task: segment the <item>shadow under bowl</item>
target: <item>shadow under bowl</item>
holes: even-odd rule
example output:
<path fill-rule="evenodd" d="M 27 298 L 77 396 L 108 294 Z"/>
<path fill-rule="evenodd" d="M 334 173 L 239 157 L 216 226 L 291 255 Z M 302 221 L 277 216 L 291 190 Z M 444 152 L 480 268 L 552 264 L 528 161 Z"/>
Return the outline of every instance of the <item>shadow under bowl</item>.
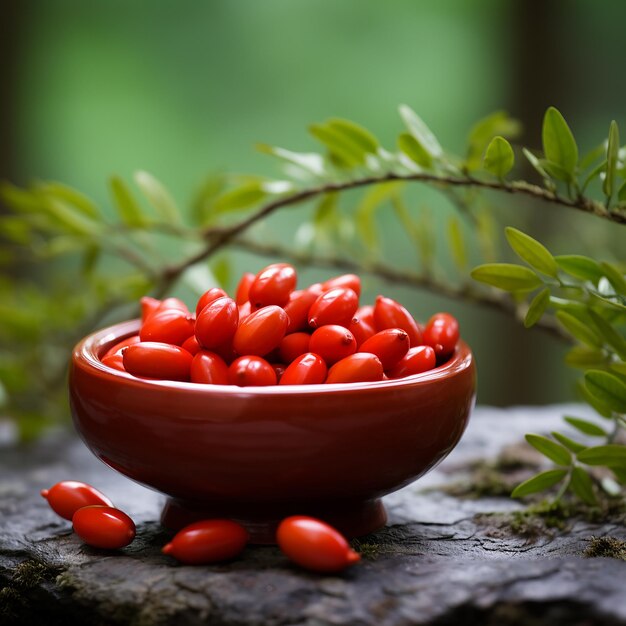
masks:
<path fill-rule="evenodd" d="M 115 343 L 138 332 L 139 320 L 116 324 L 87 336 L 76 346 L 72 358 L 69 383 L 71 411 L 77 431 L 91 451 L 106 464 L 135 481 L 169 496 L 162 515 L 162 523 L 175 531 L 200 518 L 232 518 L 246 526 L 254 543 L 274 543 L 275 526 L 287 515 L 310 515 L 327 521 L 349 537 L 366 534 L 384 526 L 387 517 L 380 498 L 412 482 L 437 465 L 456 445 L 466 427 L 475 398 L 476 372 L 470 348 L 462 340 L 450 360 L 433 370 L 401 379 L 370 383 L 257 387 L 239 387 L 141 379 L 103 365 L 99 358 Z"/>

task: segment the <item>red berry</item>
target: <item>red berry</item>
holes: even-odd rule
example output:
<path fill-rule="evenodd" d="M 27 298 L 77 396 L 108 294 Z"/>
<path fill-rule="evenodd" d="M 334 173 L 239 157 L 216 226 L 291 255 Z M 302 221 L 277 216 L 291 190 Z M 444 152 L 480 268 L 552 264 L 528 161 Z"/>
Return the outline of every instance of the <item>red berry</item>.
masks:
<path fill-rule="evenodd" d="M 102 358 L 101 362 L 108 367 L 115 369 L 119 371 L 126 371 L 123 364 L 123 357 L 121 353 L 114 354 L 108 355 Z"/>
<path fill-rule="evenodd" d="M 268 266 L 259 272 L 256 276 L 249 289 L 249 300 L 253 309 L 271 305 L 283 306 L 287 304 L 290 294 L 295 288 L 297 280 L 296 272 L 294 267 L 288 264 L 282 263 L 276 263 Z"/>
<path fill-rule="evenodd" d="M 204 307 L 198 317 L 195 324 L 195 336 L 201 346 L 208 349 L 213 349 L 219 346 L 229 343 L 232 339 L 237 329 L 239 318 L 239 314 L 237 306 L 234 300 L 226 296 L 218 298 Z"/>
<path fill-rule="evenodd" d="M 278 354 L 282 362 L 288 364 L 301 355 L 309 351 L 309 345 L 311 337 L 308 333 L 302 332 L 295 332 L 297 333 L 288 334 L 282 339 L 278 347 Z"/>
<path fill-rule="evenodd" d="M 356 310 L 355 317 L 366 323 L 373 328 L 375 328 L 374 313 L 374 305 L 363 305 Z"/>
<path fill-rule="evenodd" d="M 199 299 L 197 303 L 196 310 L 196 316 L 199 316 L 204 307 L 216 300 L 223 297 L 228 297 L 228 294 L 222 289 L 218 287 L 213 287 L 205 292 Z"/>
<path fill-rule="evenodd" d="M 252 386 L 267 386 L 276 384 L 276 374 L 272 366 L 264 359 L 258 356 L 241 356 L 233 361 L 229 367 L 229 383 L 243 387 Z"/>
<path fill-rule="evenodd" d="M 352 289 L 360 298 L 361 292 L 361 280 L 356 274 L 344 274 L 332 278 L 325 281 L 322 285 L 323 290 L 325 291 L 340 287 L 346 287 Z"/>
<path fill-rule="evenodd" d="M 322 357 L 316 354 L 310 352 L 301 355 L 290 363 L 284 372 L 279 382 L 282 385 L 317 384 L 324 383 L 327 373 L 327 366 Z"/>
<path fill-rule="evenodd" d="M 434 348 L 437 359 L 443 359 L 451 355 L 454 351 L 459 338 L 459 325 L 457 320 L 451 315 L 447 313 L 437 313 L 431 317 L 424 329 L 423 336 L 424 343 Z"/>
<path fill-rule="evenodd" d="M 410 346 L 414 347 L 423 343 L 421 331 L 417 323 L 408 311 L 401 305 L 393 299 L 381 296 L 377 296 L 374 308 L 374 321 L 376 330 L 380 331 L 391 328 L 400 328 L 409 334 Z"/>
<path fill-rule="evenodd" d="M 357 348 L 376 333 L 374 326 L 365 319 L 360 318 L 358 311 L 348 326 L 348 330 L 353 334 L 357 343 Z"/>
<path fill-rule="evenodd" d="M 359 348 L 360 351 L 373 353 L 380 359 L 384 370 L 388 370 L 397 364 L 406 354 L 409 349 L 409 335 L 403 330 L 396 328 L 392 329 L 386 329 L 377 333 L 373 336 L 365 341 Z"/>
<path fill-rule="evenodd" d="M 141 315 L 141 320 L 142 324 L 155 312 L 159 309 L 161 305 L 161 301 L 157 299 L 153 298 L 149 296 L 145 296 L 140 299 Z"/>
<path fill-rule="evenodd" d="M 388 378 L 401 378 L 412 375 L 417 374 L 433 369 L 436 365 L 436 356 L 433 348 L 426 345 L 422 345 L 410 349 L 407 353 L 394 367 L 387 371 Z"/>
<path fill-rule="evenodd" d="M 241 355 L 251 355 L 264 356 L 278 346 L 285 335 L 288 323 L 288 317 L 283 309 L 275 305 L 269 305 L 250 314 L 237 329 L 233 339 L 233 346 L 236 352 Z"/>
<path fill-rule="evenodd" d="M 255 279 L 255 274 L 248 272 L 243 274 L 237 287 L 235 300 L 238 306 L 240 306 L 249 301 L 249 290 L 252 283 Z"/>
<path fill-rule="evenodd" d="M 360 560 L 359 554 L 352 550 L 344 537 L 336 530 L 322 521 L 314 518 L 303 516 L 291 516 L 281 522 L 278 528 L 276 537 L 279 548 L 294 562 L 304 568 L 313 571 L 323 573 L 337 573 Z"/>
<path fill-rule="evenodd" d="M 355 337 L 347 328 L 337 325 L 329 324 L 316 329 L 311 336 L 309 347 L 310 351 L 321 356 L 329 366 L 342 359 L 356 352 L 357 344 Z"/>
<path fill-rule="evenodd" d="M 191 565 L 207 564 L 219 562 L 235 558 L 243 551 L 249 539 L 248 532 L 240 525 L 230 520 L 222 519 L 213 519 L 194 523 L 180 530 L 169 543 L 163 547 L 162 552 L 175 558 L 180 562 Z"/>
<path fill-rule="evenodd" d="M 289 302 L 285 305 L 284 309 L 289 318 L 287 333 L 292 333 L 308 329 L 308 314 L 312 304 L 317 298 L 320 295 L 308 288 L 307 290 L 294 291 L 290 296 Z"/>
<path fill-rule="evenodd" d="M 41 491 L 41 495 L 46 498 L 51 508 L 60 516 L 66 519 L 71 520 L 75 512 L 82 507 L 93 505 L 113 506 L 112 502 L 104 495 L 93 487 L 85 483 L 76 481 L 62 481 L 54 485 L 49 489 L 45 489 Z"/>
<path fill-rule="evenodd" d="M 167 343 L 180 346 L 186 339 L 194 333 L 194 322 L 189 313 L 178 309 L 160 309 L 152 314 L 142 326 L 139 334 L 141 342 L 158 342 Z"/>
<path fill-rule="evenodd" d="M 381 363 L 377 356 L 370 353 L 358 352 L 337 362 L 330 369 L 326 381 L 328 383 L 348 383 L 378 381 L 383 380 L 383 368 Z"/>
<path fill-rule="evenodd" d="M 358 296 L 352 289 L 339 287 L 323 293 L 318 297 L 312 305 L 309 311 L 309 325 L 313 328 L 317 328 L 329 324 L 336 324 L 347 327 L 354 316 L 358 306 Z"/>
<path fill-rule="evenodd" d="M 183 349 L 187 350 L 190 354 L 195 355 L 202 348 L 199 344 L 195 335 L 191 335 L 181 346 Z"/>
<path fill-rule="evenodd" d="M 135 536 L 136 531 L 134 521 L 126 514 L 112 506 L 85 506 L 76 511 L 72 519 L 74 532 L 87 544 L 94 547 L 104 549 L 120 549 L 131 543 Z"/>
<path fill-rule="evenodd" d="M 191 382 L 207 384 L 218 384 L 225 385 L 229 384 L 229 375 L 228 366 L 220 356 L 212 352 L 205 350 L 200 350 L 193 358 L 190 369 L 190 374 Z"/>
<path fill-rule="evenodd" d="M 188 351 L 179 346 L 158 342 L 141 342 L 125 349 L 123 353 L 123 362 L 125 370 L 134 376 L 177 381 L 188 381 L 190 377 L 190 370 L 193 357 Z"/>
<path fill-rule="evenodd" d="M 117 343 L 106 352 L 102 360 L 107 357 L 111 356 L 115 354 L 120 354 L 125 347 L 138 343 L 140 339 L 138 335 L 134 335 Z"/>
<path fill-rule="evenodd" d="M 169 297 L 161 301 L 158 311 L 164 310 L 177 309 L 189 314 L 189 311 L 187 306 L 183 301 L 178 298 L 173 297 Z"/>

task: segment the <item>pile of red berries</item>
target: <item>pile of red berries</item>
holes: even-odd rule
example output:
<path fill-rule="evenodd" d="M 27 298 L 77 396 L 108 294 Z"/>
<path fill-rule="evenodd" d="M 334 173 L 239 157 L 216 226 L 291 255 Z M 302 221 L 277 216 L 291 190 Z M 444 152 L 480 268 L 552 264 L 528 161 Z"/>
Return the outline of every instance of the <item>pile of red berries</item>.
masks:
<path fill-rule="evenodd" d="M 58 515 L 72 521 L 74 532 L 87 544 L 96 548 L 112 550 L 123 548 L 133 541 L 136 531 L 134 522 L 127 514 L 116 508 L 106 496 L 88 484 L 76 481 L 62 481 L 47 489 L 42 490 L 41 494 Z M 322 573 L 334 573 L 339 572 L 359 561 L 360 557 L 339 532 L 321 520 L 306 516 L 290 516 L 281 521 L 276 532 L 276 542 L 283 553 L 295 563 L 309 570 Z M 162 548 L 162 552 L 185 564 L 192 565 L 211 564 L 233 559 L 243 551 L 250 539 L 247 530 L 237 522 L 227 519 L 207 519 L 189 525 L 181 530 Z"/>
<path fill-rule="evenodd" d="M 297 273 L 290 264 L 271 264 L 256 275 L 247 272 L 241 279 L 234 300 L 221 288 L 211 288 L 199 298 L 194 315 L 177 297 L 161 301 L 148 297 L 141 298 L 142 322 L 139 334 L 126 339 L 111 348 L 101 359 L 105 365 L 143 378 L 252 386 L 366 382 L 405 377 L 427 371 L 446 361 L 453 353 L 459 337 L 458 321 L 448 313 L 436 313 L 423 328 L 400 303 L 379 294 L 374 305 L 359 306 L 361 287 L 359 276 L 347 273 L 296 291 Z"/>

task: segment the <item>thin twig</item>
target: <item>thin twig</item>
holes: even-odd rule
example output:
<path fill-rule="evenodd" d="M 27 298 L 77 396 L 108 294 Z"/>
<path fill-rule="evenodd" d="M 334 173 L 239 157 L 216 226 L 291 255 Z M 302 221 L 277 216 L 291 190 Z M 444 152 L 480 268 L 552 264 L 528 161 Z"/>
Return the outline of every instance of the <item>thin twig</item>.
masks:
<path fill-rule="evenodd" d="M 379 177 L 367 177 L 339 183 L 330 183 L 278 198 L 262 206 L 246 218 L 228 227 L 219 228 L 211 227 L 205 229 L 203 236 L 208 243 L 206 247 L 177 265 L 166 267 L 163 274 L 164 283 L 168 286 L 187 268 L 211 256 L 257 222 L 265 218 L 280 208 L 291 206 L 330 192 L 337 192 L 394 181 L 409 181 L 456 187 L 473 187 L 514 194 L 529 196 L 553 204 L 581 211 L 620 224 L 626 224 L 626 214 L 608 210 L 601 204 L 587 198 L 571 200 L 541 187 L 523 182 L 506 183 L 494 181 L 488 181 L 467 177 L 461 178 L 422 173 L 402 175 L 390 173 Z"/>

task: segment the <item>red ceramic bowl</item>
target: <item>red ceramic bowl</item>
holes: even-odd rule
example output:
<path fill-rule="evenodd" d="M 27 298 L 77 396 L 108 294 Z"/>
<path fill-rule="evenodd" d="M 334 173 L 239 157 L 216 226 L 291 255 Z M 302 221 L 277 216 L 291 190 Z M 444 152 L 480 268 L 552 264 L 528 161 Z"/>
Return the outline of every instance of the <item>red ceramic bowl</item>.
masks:
<path fill-rule="evenodd" d="M 434 467 L 453 449 L 465 429 L 475 398 L 475 367 L 471 350 L 462 341 L 448 363 L 428 372 L 401 379 L 369 383 L 249 388 L 139 379 L 103 365 L 99 359 L 113 344 L 139 331 L 139 321 L 129 321 L 99 331 L 83 339 L 74 350 L 70 374 L 71 409 L 76 429 L 92 452 L 105 463 L 134 480 L 169 496 L 161 521 L 174 530 L 200 518 L 227 517 L 243 522 L 257 543 L 274 542 L 274 526 L 287 515 L 302 514 L 319 517 L 336 526 L 348 536 L 362 535 L 381 527 L 387 519 L 380 498 L 412 482 Z"/>

